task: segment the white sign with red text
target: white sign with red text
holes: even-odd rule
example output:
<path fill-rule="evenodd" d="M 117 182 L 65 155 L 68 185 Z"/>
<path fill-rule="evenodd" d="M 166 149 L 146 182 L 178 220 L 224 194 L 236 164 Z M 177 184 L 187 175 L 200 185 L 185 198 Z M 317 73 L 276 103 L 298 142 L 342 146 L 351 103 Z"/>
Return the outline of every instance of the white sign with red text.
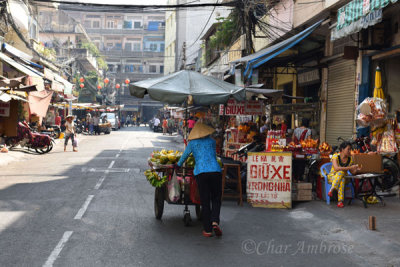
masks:
<path fill-rule="evenodd" d="M 267 152 L 265 153 L 248 153 L 247 166 L 247 196 L 248 202 L 257 207 L 280 208 L 291 208 L 292 164 L 292 156 L 291 152 Z"/>

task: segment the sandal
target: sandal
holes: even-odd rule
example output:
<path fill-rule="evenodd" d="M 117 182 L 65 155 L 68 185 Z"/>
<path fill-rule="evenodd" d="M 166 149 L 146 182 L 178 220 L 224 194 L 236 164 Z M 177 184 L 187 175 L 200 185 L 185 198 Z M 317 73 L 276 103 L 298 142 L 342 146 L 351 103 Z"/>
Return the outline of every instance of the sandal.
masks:
<path fill-rule="evenodd" d="M 207 232 L 203 230 L 202 233 L 203 236 L 206 237 L 212 237 L 212 232 Z"/>
<path fill-rule="evenodd" d="M 333 195 L 332 191 L 329 191 L 328 194 L 328 196 L 332 198 L 333 196 Z"/>
<path fill-rule="evenodd" d="M 338 208 L 344 208 L 344 206 L 343 202 L 339 202 L 337 205 Z"/>
<path fill-rule="evenodd" d="M 216 236 L 222 236 L 222 231 L 218 225 L 213 225 L 213 230 Z"/>

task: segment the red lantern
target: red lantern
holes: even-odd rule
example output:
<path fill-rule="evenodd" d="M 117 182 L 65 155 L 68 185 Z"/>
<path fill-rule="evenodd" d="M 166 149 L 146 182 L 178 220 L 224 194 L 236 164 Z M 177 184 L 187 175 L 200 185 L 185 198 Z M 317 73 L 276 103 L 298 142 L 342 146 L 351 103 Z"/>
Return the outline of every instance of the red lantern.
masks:
<path fill-rule="evenodd" d="M 115 87 L 118 89 L 120 88 L 120 84 L 117 83 Z"/>
<path fill-rule="evenodd" d="M 129 78 L 128 80 L 127 78 L 125 81 L 125 84 L 129 84 L 130 82 Z"/>
<path fill-rule="evenodd" d="M 100 85 L 97 86 L 97 87 L 99 91 L 102 87 Z"/>
<path fill-rule="evenodd" d="M 83 77 L 81 77 L 80 80 L 81 84 L 82 83 L 85 81 Z"/>
<path fill-rule="evenodd" d="M 80 87 L 83 88 L 84 86 L 83 82 L 82 84 L 81 82 Z"/>
<path fill-rule="evenodd" d="M 109 83 L 109 79 L 107 78 L 105 78 L 104 81 L 105 84 L 108 84 Z"/>

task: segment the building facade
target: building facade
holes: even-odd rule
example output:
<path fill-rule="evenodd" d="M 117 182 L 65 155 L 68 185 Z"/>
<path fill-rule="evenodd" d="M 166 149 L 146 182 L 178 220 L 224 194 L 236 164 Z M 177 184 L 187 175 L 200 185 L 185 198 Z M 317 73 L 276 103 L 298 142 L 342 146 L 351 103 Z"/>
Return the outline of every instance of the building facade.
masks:
<path fill-rule="evenodd" d="M 202 42 L 201 38 L 214 23 L 217 22 L 217 18 L 226 17 L 230 14 L 230 8 L 226 7 L 210 7 L 208 8 L 182 8 L 166 12 L 166 51 L 165 49 L 166 56 L 164 62 L 166 71 L 165 74 L 169 74 L 177 71 L 181 69 L 189 69 L 198 70 L 196 64 L 200 59 Z M 168 0 L 168 5 L 178 5 L 189 4 L 193 1 L 187 0 Z M 207 0 L 200 0 L 195 3 L 211 3 Z"/>
<path fill-rule="evenodd" d="M 124 111 L 140 111 L 143 106 L 160 106 L 160 103 L 154 102 L 147 100 L 140 100 L 131 96 L 126 81 L 134 82 L 150 78 L 161 77 L 164 73 L 165 25 L 165 12 L 157 11 L 151 12 L 125 13 L 84 12 L 69 11 L 67 12 L 82 24 L 92 41 L 98 48 L 101 54 L 104 55 L 108 68 L 105 72 L 104 76 L 110 79 L 109 87 L 115 88 L 116 84 L 120 84 L 120 89 L 115 91 L 115 103 L 124 105 Z"/>

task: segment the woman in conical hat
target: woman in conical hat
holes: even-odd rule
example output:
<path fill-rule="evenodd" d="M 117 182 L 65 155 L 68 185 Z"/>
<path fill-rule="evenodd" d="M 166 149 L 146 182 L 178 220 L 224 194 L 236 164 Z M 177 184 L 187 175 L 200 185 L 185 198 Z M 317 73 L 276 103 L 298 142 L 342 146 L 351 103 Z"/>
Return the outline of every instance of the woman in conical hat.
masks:
<path fill-rule="evenodd" d="M 209 136 L 216 130 L 202 123 L 198 122 L 193 128 L 188 138 L 189 142 L 177 165 L 181 167 L 188 157 L 193 154 L 195 161 L 194 175 L 198 186 L 202 208 L 203 230 L 202 234 L 206 237 L 210 237 L 214 234 L 221 237 L 222 232 L 219 226 L 222 189 L 222 182 L 221 169 L 216 157 L 216 141 Z"/>

